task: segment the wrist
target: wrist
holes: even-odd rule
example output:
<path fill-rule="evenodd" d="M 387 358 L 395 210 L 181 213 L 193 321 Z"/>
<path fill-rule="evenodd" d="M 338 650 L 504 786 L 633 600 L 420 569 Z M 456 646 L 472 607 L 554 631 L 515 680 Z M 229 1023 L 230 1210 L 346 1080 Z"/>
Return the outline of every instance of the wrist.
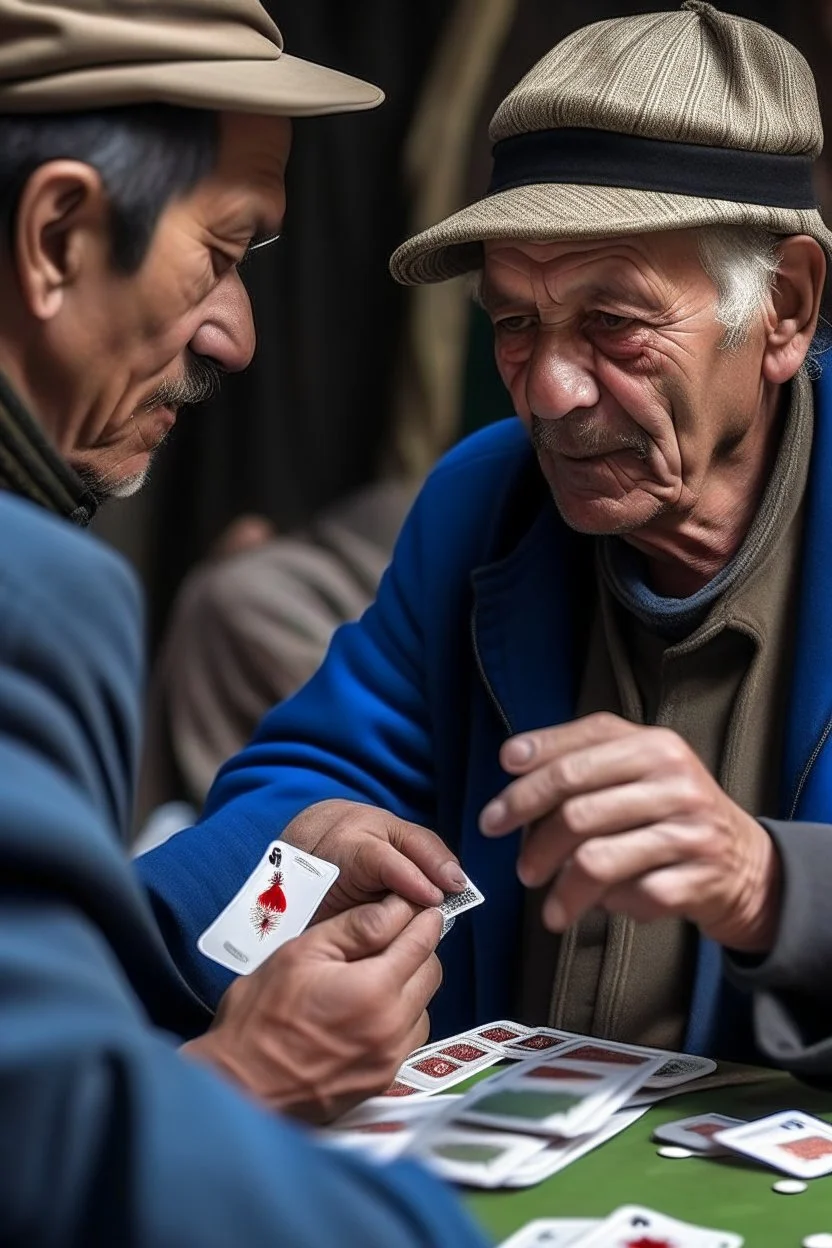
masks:
<path fill-rule="evenodd" d="M 771 951 L 777 941 L 782 905 L 782 865 L 775 843 L 763 827 L 754 820 L 756 849 L 750 860 L 745 887 L 737 911 L 740 921 L 735 927 L 735 931 L 720 943 L 745 954 L 765 955 Z"/>

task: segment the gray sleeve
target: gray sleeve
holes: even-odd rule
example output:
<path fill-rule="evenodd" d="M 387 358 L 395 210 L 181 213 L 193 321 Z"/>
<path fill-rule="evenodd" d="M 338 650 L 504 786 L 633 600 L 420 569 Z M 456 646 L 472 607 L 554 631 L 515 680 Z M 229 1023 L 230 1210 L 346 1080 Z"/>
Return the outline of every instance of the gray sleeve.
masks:
<path fill-rule="evenodd" d="M 765 1055 L 774 1063 L 810 1080 L 832 1081 L 832 859 L 832 825 L 760 819 L 779 850 L 783 872 L 782 911 L 776 942 L 766 958 L 755 958 L 725 951 L 726 972 L 733 982 L 755 994 L 754 1015 L 757 1041 Z"/>

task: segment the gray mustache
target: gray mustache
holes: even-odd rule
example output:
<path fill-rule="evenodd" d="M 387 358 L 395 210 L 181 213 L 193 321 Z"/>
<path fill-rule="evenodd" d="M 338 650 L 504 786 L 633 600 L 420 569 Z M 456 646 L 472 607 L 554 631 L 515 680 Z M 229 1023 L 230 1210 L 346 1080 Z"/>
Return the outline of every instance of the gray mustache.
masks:
<path fill-rule="evenodd" d="M 622 450 L 632 450 L 640 459 L 646 459 L 650 452 L 651 442 L 647 434 L 638 428 L 614 433 L 596 423 L 592 417 L 569 415 L 556 420 L 549 420 L 532 415 L 531 430 L 532 443 L 538 452 L 554 452 L 574 456 L 592 456 Z"/>
<path fill-rule="evenodd" d="M 173 408 L 200 403 L 212 397 L 219 389 L 222 371 L 218 365 L 206 358 L 193 356 L 189 362 L 185 378 L 181 380 L 165 380 L 144 406 L 147 411 L 164 405 Z"/>

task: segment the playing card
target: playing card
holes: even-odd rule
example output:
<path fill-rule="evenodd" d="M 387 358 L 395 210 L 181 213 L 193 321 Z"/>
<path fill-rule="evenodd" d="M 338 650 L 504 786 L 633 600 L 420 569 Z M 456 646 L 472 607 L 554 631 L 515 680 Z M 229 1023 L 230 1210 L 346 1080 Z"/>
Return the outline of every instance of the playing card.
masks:
<path fill-rule="evenodd" d="M 481 1038 L 501 1046 L 508 1045 L 523 1038 L 529 1034 L 531 1029 L 523 1025 L 507 1020 L 498 1020 L 471 1030 L 467 1033 L 473 1038 Z"/>
<path fill-rule="evenodd" d="M 204 955 L 237 974 L 251 974 L 275 950 L 305 930 L 327 892 L 339 875 L 338 867 L 277 840 L 270 845 L 255 870 L 229 904 L 199 937 L 197 946 Z"/>
<path fill-rule="evenodd" d="M 502 1059 L 502 1052 L 499 1047 L 484 1040 L 471 1038 L 467 1032 L 430 1046 L 409 1057 L 399 1070 L 397 1078 L 406 1083 L 430 1092 L 443 1091 L 473 1074 L 494 1065 Z"/>
<path fill-rule="evenodd" d="M 709 1075 L 717 1069 L 717 1064 L 713 1059 L 692 1055 L 673 1053 L 665 1053 L 666 1060 L 656 1073 L 646 1084 L 645 1088 L 658 1090 L 677 1086 Z M 660 1052 L 662 1051 L 645 1049 L 645 1052 Z"/>
<path fill-rule="evenodd" d="M 535 1153 L 545 1148 L 545 1140 L 497 1132 L 479 1131 L 452 1124 L 423 1139 L 418 1148 L 418 1154 L 428 1167 L 448 1180 L 473 1186 L 490 1188 L 499 1186 L 506 1175 Z"/>
<path fill-rule="evenodd" d="M 745 1121 L 716 1113 L 706 1113 L 689 1117 L 656 1127 L 653 1133 L 654 1139 L 662 1143 L 679 1146 L 704 1155 L 718 1155 L 730 1151 L 727 1146 L 719 1144 L 714 1138 L 718 1133 L 731 1127 L 743 1125 Z"/>
<path fill-rule="evenodd" d="M 626 1129 L 647 1112 L 646 1109 L 621 1110 L 612 1115 L 598 1130 L 575 1138 L 556 1137 L 549 1142 L 544 1150 L 530 1158 L 504 1180 L 503 1187 L 524 1188 L 539 1184 Z"/>
<path fill-rule="evenodd" d="M 504 1073 L 474 1087 L 461 1102 L 457 1112 L 460 1119 L 506 1130 L 521 1131 L 534 1135 L 574 1137 L 591 1131 L 622 1106 L 636 1088 L 658 1068 L 662 1058 L 642 1058 L 637 1065 L 605 1066 L 569 1059 L 564 1049 L 564 1061 L 559 1053 L 537 1060 L 519 1063 Z"/>
<path fill-rule="evenodd" d="M 720 1132 L 715 1137 L 716 1142 L 790 1175 L 803 1179 L 810 1179 L 832 1173 L 832 1126 L 800 1110 L 782 1112 Z"/>
<path fill-rule="evenodd" d="M 551 1037 L 551 1047 L 555 1047 L 558 1041 L 562 1043 L 580 1040 L 595 1046 L 600 1045 L 605 1051 L 603 1060 L 613 1063 L 616 1059 L 616 1054 L 622 1054 L 621 1061 L 626 1062 L 626 1054 L 652 1057 L 663 1056 L 665 1061 L 653 1077 L 644 1085 L 646 1091 L 668 1089 L 707 1076 L 717 1069 L 717 1064 L 713 1059 L 643 1046 L 626 1044 L 617 1041 L 605 1040 L 554 1029 L 543 1028 L 538 1030 L 542 1040 L 539 1047 L 543 1047 L 543 1037 Z M 520 1043 L 506 1047 L 506 1055 L 516 1059 L 527 1056 L 526 1050 L 531 1046 Z"/>
<path fill-rule="evenodd" d="M 504 1056 L 513 1060 L 521 1060 L 538 1056 L 543 1053 L 554 1051 L 573 1041 L 575 1037 L 563 1032 L 544 1027 L 533 1029 L 525 1029 L 525 1033 L 515 1040 L 504 1043 Z"/>
<path fill-rule="evenodd" d="M 369 1153 L 380 1160 L 393 1160 L 410 1146 L 418 1130 L 423 1128 L 428 1120 L 447 1114 L 450 1103 L 459 1098 L 451 1096 L 437 1096 L 432 1098 L 417 1098 L 416 1102 L 407 1100 L 397 1103 L 380 1098 L 373 1098 L 354 1109 L 320 1132 L 321 1136 L 329 1143 L 338 1147 L 353 1148 Z"/>
<path fill-rule="evenodd" d="M 443 917 L 443 922 L 440 937 L 440 941 L 444 938 L 453 927 L 456 921 L 454 916 L 448 917 Z"/>
<path fill-rule="evenodd" d="M 579 1241 L 580 1248 L 742 1248 L 743 1240 L 739 1235 L 682 1222 L 646 1208 L 625 1205 L 617 1210 Z"/>
<path fill-rule="evenodd" d="M 599 1219 L 589 1219 L 547 1218 L 539 1219 L 529 1223 L 500 1245 L 499 1248 L 567 1248 L 571 1245 L 575 1245 L 578 1240 L 599 1224 Z"/>
<path fill-rule="evenodd" d="M 453 918 L 466 911 L 476 907 L 484 902 L 484 896 L 466 875 L 466 886 L 460 893 L 446 893 L 439 908 L 445 920 Z M 446 930 L 443 926 L 443 935 Z"/>

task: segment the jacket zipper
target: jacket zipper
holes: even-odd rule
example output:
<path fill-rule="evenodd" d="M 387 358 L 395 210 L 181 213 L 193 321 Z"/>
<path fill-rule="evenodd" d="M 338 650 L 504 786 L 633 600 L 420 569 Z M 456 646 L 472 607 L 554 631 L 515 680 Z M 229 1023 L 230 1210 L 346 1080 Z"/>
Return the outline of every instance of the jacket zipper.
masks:
<path fill-rule="evenodd" d="M 804 787 L 808 779 L 809 774 L 826 742 L 832 730 L 832 721 L 829 721 L 805 765 L 798 781 L 788 819 L 793 820 Z"/>
<path fill-rule="evenodd" d="M 492 704 L 498 715 L 505 730 L 507 738 L 515 734 L 506 713 L 493 688 L 485 671 L 478 644 L 476 625 L 476 606 L 471 611 L 470 623 L 471 639 L 478 672 L 483 685 Z"/>

